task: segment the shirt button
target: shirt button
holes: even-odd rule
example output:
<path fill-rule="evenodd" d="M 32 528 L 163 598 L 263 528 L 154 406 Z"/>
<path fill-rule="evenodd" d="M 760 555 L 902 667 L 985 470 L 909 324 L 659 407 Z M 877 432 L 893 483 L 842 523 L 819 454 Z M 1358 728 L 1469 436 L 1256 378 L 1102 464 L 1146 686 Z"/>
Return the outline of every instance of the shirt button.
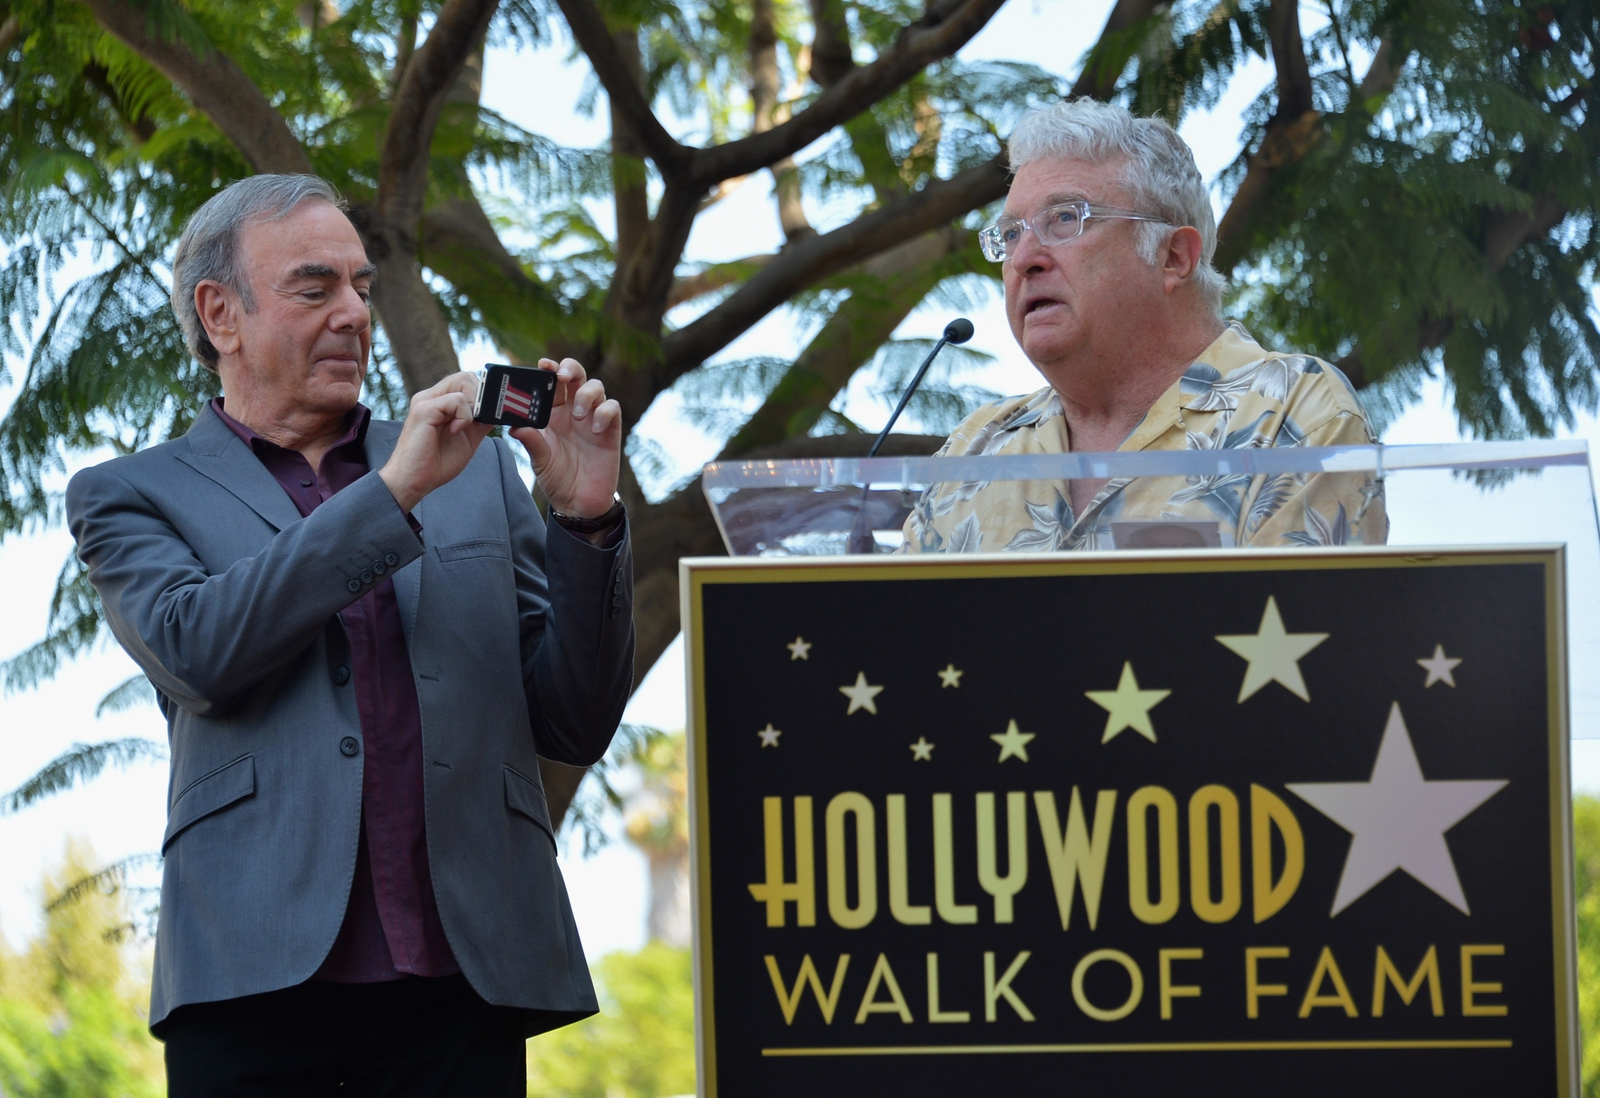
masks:
<path fill-rule="evenodd" d="M 372 570 L 369 568 L 361 571 L 359 575 L 360 581 L 363 585 L 371 584 L 374 578 Z"/>
<path fill-rule="evenodd" d="M 393 551 L 385 552 L 383 559 L 386 566 L 392 568 L 399 564 L 399 555 Z"/>
<path fill-rule="evenodd" d="M 347 736 L 340 740 L 339 748 L 342 754 L 348 757 L 353 757 L 359 754 L 360 750 L 360 743 L 353 737 Z"/>
<path fill-rule="evenodd" d="M 347 581 L 346 587 L 349 592 L 353 593 L 357 593 L 361 590 L 362 584 L 359 579 L 353 578 Z"/>
<path fill-rule="evenodd" d="M 332 672 L 332 678 L 335 684 L 341 686 L 345 685 L 349 680 L 351 676 L 348 666 L 344 665 L 337 665 Z"/>
<path fill-rule="evenodd" d="M 302 479 L 300 483 L 304 487 L 308 487 L 312 486 L 313 482 L 311 479 Z"/>
<path fill-rule="evenodd" d="M 382 559 L 375 559 L 372 563 L 371 570 L 375 576 L 381 576 L 387 571 L 387 567 Z"/>

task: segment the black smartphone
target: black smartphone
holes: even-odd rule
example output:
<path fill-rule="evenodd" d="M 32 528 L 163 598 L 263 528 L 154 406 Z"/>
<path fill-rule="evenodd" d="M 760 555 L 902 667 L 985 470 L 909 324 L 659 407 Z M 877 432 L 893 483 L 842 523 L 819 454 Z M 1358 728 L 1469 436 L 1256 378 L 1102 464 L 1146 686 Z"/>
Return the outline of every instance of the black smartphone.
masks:
<path fill-rule="evenodd" d="M 549 422 L 557 378 L 554 372 L 540 369 L 491 363 L 487 368 L 474 405 L 474 421 L 516 428 L 524 427 L 545 428 Z"/>

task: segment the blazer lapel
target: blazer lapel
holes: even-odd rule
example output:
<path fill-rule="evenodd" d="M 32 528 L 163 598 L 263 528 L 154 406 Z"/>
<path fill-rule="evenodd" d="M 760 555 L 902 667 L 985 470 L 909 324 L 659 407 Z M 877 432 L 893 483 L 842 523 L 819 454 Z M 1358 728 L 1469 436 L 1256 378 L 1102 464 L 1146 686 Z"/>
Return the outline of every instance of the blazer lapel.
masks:
<path fill-rule="evenodd" d="M 419 602 L 422 565 L 420 558 L 402 568 L 392 576 L 392 580 L 408 646 L 412 641 Z M 376 472 L 386 464 L 392 453 L 402 428 L 400 423 L 373 419 L 369 423 L 364 442 L 364 450 L 369 470 Z M 423 514 L 426 503 L 424 499 L 411 513 L 420 524 L 426 522 Z"/>
<path fill-rule="evenodd" d="M 300 520 L 300 512 L 284 490 L 243 441 L 217 417 L 208 403 L 184 437 L 189 443 L 188 453 L 178 452 L 178 459 L 229 491 L 277 530 Z"/>

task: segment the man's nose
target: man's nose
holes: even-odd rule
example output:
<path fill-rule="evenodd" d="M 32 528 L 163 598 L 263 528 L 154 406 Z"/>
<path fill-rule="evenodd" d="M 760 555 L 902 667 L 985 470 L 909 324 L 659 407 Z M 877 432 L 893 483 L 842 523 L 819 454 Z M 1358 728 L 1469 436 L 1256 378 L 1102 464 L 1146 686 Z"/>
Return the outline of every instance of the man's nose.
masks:
<path fill-rule="evenodd" d="M 1031 225 L 1024 225 L 1015 241 L 1008 248 L 1008 260 L 1018 272 L 1027 273 L 1048 268 L 1054 264 L 1054 258 L 1051 249 L 1040 242 L 1038 235 Z"/>
<path fill-rule="evenodd" d="M 371 322 L 370 309 L 366 300 L 351 286 L 345 285 L 337 291 L 335 306 L 329 317 L 329 325 L 332 330 L 361 332 L 368 328 Z"/>

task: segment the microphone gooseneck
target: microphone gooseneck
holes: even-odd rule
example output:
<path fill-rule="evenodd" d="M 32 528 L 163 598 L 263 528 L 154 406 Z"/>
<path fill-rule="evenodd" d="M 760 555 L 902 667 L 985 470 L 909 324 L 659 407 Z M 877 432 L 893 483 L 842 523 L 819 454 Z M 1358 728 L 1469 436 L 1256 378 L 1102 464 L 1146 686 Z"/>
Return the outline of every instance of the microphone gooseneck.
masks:
<path fill-rule="evenodd" d="M 939 341 L 935 345 L 916 372 L 886 424 L 877 437 L 866 456 L 870 458 L 875 456 L 914 393 L 918 389 L 933 361 L 946 344 L 963 344 L 974 335 L 974 327 L 971 321 L 965 318 L 956 318 L 946 326 Z"/>
<path fill-rule="evenodd" d="M 946 325 L 941 337 L 917 370 L 883 429 L 876 438 L 866 456 L 870 459 L 876 455 L 912 396 L 917 390 L 934 360 L 946 344 L 963 344 L 974 335 L 974 325 L 967 318 L 956 318 Z M 868 487 L 863 485 L 856 512 L 847 538 L 847 551 L 851 553 L 869 553 L 874 551 L 874 542 L 867 515 Z"/>

